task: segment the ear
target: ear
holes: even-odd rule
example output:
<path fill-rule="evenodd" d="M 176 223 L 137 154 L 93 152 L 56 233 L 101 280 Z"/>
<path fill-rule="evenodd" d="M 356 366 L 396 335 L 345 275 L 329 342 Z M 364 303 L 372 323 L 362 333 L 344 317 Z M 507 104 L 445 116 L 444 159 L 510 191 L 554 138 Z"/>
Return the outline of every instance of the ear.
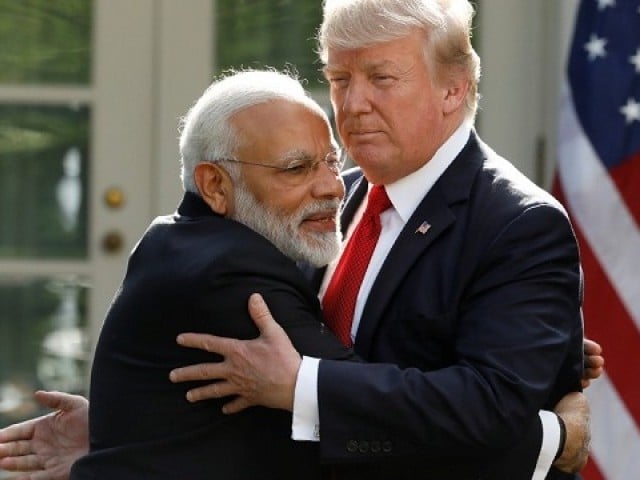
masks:
<path fill-rule="evenodd" d="M 233 206 L 233 183 L 227 172 L 217 164 L 208 162 L 202 162 L 197 164 L 194 170 L 194 181 L 202 198 L 215 213 L 226 216 L 231 213 Z"/>
<path fill-rule="evenodd" d="M 445 89 L 445 93 L 443 105 L 443 113 L 446 115 L 453 113 L 459 110 L 463 107 L 469 87 L 469 81 L 458 76 L 450 78 L 447 86 Z"/>

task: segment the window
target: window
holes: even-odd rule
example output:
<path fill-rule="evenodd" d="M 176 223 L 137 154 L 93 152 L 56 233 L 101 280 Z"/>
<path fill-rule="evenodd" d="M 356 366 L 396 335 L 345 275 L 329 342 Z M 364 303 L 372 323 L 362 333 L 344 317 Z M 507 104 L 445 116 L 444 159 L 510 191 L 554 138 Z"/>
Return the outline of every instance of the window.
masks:
<path fill-rule="evenodd" d="M 47 0 L 0 0 L 0 160 L 0 306 L 0 426 L 40 413 L 32 398 L 33 390 L 40 388 L 82 392 L 86 383 L 89 348 L 86 341 L 88 287 L 80 263 L 88 258 L 89 136 L 91 117 L 90 96 L 91 72 L 92 2 L 87 0 L 66 0 L 62 2 Z M 62 268 L 50 267 L 56 261 Z"/>
<path fill-rule="evenodd" d="M 321 2 L 317 0 L 279 0 L 275 1 L 255 0 L 216 0 L 215 5 L 216 31 L 214 64 L 218 73 L 231 67 L 260 68 L 267 66 L 279 68 L 294 67 L 301 77 L 309 81 L 307 88 L 311 90 L 319 87 L 321 79 L 320 66 L 315 52 L 316 46 L 315 37 L 321 18 Z"/>

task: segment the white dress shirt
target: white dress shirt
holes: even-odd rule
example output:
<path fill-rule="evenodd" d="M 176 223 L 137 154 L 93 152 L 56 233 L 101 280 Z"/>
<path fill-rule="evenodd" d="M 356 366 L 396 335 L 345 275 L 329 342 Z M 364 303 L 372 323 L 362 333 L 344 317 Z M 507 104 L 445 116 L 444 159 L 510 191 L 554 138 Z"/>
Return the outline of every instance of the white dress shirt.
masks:
<path fill-rule="evenodd" d="M 385 185 L 385 189 L 393 207 L 381 214 L 381 232 L 357 296 L 351 332 L 351 339 L 355 340 L 364 306 L 372 286 L 392 246 L 415 210 L 434 184 L 462 150 L 467 142 L 471 131 L 471 123 L 464 122 L 449 138 L 428 162 L 416 171 L 391 184 Z M 295 390 L 292 429 L 292 439 L 302 441 L 319 441 L 320 437 L 317 389 L 317 378 L 319 359 L 304 356 L 298 374 Z M 560 441 L 560 429 L 555 413 L 541 411 L 540 416 L 543 428 L 543 440 L 536 470 L 532 480 L 543 480 L 551 465 Z M 347 242 L 366 208 L 366 200 L 358 208 L 344 238 L 343 247 Z M 322 299 L 338 262 L 339 258 L 328 266 L 319 293 L 320 300 Z"/>

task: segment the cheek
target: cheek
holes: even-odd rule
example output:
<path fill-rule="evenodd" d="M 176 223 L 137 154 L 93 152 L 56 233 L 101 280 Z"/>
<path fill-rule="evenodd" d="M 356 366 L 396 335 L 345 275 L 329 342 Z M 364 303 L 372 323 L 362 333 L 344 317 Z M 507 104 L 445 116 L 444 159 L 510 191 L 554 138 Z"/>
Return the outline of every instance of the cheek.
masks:
<path fill-rule="evenodd" d="M 344 117 L 343 113 L 344 95 L 332 91 L 330 93 L 331 105 L 333 110 L 336 123 L 338 123 L 339 119 Z"/>
<path fill-rule="evenodd" d="M 267 178 L 254 175 L 255 171 L 250 174 L 245 175 L 244 180 L 245 186 L 254 198 L 256 202 L 272 210 L 280 209 L 279 205 L 282 194 L 277 182 L 271 181 Z"/>
<path fill-rule="evenodd" d="M 343 104 L 344 99 L 344 95 L 341 90 L 339 90 L 334 86 L 330 86 L 330 90 L 329 94 L 332 107 L 335 111 L 340 111 Z"/>
<path fill-rule="evenodd" d="M 294 189 L 281 189 L 271 188 L 265 195 L 262 200 L 269 208 L 278 213 L 288 217 L 298 212 L 307 201 L 307 196 L 300 194 Z"/>
<path fill-rule="evenodd" d="M 393 119 L 394 127 L 402 136 L 411 138 L 412 140 L 423 137 L 429 134 L 430 129 L 437 126 L 439 122 L 437 112 L 438 105 L 428 99 L 414 97 L 414 99 L 408 101 L 401 106 L 395 109 Z"/>
<path fill-rule="evenodd" d="M 349 140 L 347 131 L 345 127 L 345 120 L 339 115 L 337 115 L 334 119 L 338 135 L 339 135 L 340 139 L 345 146 L 347 145 Z"/>

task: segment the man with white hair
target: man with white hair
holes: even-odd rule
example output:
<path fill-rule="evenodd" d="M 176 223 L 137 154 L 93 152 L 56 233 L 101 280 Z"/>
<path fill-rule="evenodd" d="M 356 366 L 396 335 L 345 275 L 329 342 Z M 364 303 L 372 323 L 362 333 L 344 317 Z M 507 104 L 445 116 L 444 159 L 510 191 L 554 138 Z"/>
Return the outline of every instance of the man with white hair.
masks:
<path fill-rule="evenodd" d="M 290 440 L 290 414 L 272 409 L 256 409 L 234 417 L 222 415 L 220 400 L 193 406 L 185 398 L 186 387 L 169 382 L 170 369 L 212 359 L 210 353 L 179 347 L 174 338 L 185 329 L 249 339 L 259 334 L 247 312 L 247 300 L 252 292 L 260 292 L 278 312 L 283 326 L 299 349 L 313 355 L 337 359 L 351 358 L 352 352 L 323 328 L 319 301 L 295 262 L 324 266 L 338 253 L 340 237 L 336 216 L 345 190 L 339 175 L 343 161 L 325 112 L 311 100 L 295 78 L 273 71 L 244 71 L 229 76 L 211 85 L 185 116 L 180 137 L 184 197 L 175 214 L 156 218 L 135 247 L 129 259 L 126 275 L 110 308 L 99 337 L 92 368 L 89 415 L 90 451 L 72 467 L 71 480 L 103 478 L 108 479 L 275 479 L 321 478 L 316 445 Z"/>

